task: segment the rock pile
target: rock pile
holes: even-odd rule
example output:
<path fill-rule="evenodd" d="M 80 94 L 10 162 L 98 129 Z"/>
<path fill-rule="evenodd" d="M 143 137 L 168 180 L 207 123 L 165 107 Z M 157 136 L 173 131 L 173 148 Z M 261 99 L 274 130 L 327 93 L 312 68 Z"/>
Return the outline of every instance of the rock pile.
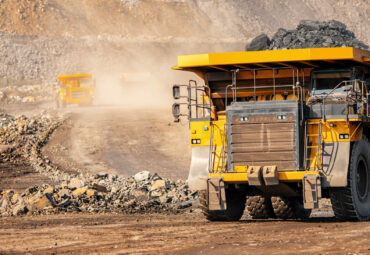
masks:
<path fill-rule="evenodd" d="M 80 176 L 71 178 L 59 185 L 55 186 L 42 185 L 30 188 L 23 193 L 17 193 L 11 190 L 8 190 L 0 192 L 0 215 L 5 216 L 13 216 L 25 214 L 45 214 L 64 212 L 114 212 L 137 213 L 160 212 L 177 212 L 182 209 L 189 207 L 197 198 L 197 192 L 190 191 L 186 183 L 180 180 L 175 182 L 168 179 L 164 179 L 157 175 L 144 171 L 128 178 L 119 177 L 115 175 L 105 174 L 98 174 L 89 178 Z"/>
<path fill-rule="evenodd" d="M 308 20 L 302 20 L 295 30 L 287 30 L 280 28 L 274 35 L 271 40 L 266 34 L 262 34 L 253 39 L 246 47 L 246 51 L 270 50 L 283 49 L 313 48 L 330 47 L 353 47 L 365 49 L 369 48 L 367 45 L 357 39 L 352 31 L 347 30 L 346 25 L 338 21 L 334 20 L 324 22 Z"/>
<path fill-rule="evenodd" d="M 56 186 L 44 185 L 32 187 L 20 194 L 12 190 L 0 191 L 0 215 L 6 216 L 27 214 L 53 213 L 75 211 L 98 212 L 113 211 L 130 213 L 163 212 L 176 212 L 191 205 L 198 197 L 197 192 L 191 191 L 186 183 L 182 180 L 173 181 L 145 171 L 138 173 L 133 176 L 126 178 L 104 173 L 94 175 L 89 173 L 66 172 L 59 169 L 47 158 L 41 154 L 41 149 L 51 134 L 63 121 L 48 114 L 43 114 L 30 118 L 23 116 L 14 117 L 6 114 L 0 114 L 0 161 L 21 162 L 29 164 L 37 171 L 49 177 Z"/>
<path fill-rule="evenodd" d="M 51 84 L 46 84 L 42 85 L 38 84 L 33 85 L 9 86 L 0 88 L 0 102 L 7 103 L 35 103 L 49 101 L 54 100 L 56 92 L 56 86 Z"/>
<path fill-rule="evenodd" d="M 35 166 L 43 166 L 45 160 L 41 158 L 40 151 L 41 147 L 45 144 L 50 134 L 58 127 L 61 122 L 50 115 L 45 113 L 29 118 L 23 115 L 15 117 L 7 114 L 1 113 L 0 116 L 0 140 L 1 154 L 0 161 L 10 161 L 14 162 L 21 161 L 25 159 Z"/>

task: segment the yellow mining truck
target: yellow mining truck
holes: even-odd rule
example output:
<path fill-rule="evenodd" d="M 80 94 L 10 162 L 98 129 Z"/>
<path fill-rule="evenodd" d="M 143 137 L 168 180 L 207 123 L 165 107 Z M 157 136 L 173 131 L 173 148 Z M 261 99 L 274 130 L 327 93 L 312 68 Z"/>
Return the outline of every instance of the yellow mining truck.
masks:
<path fill-rule="evenodd" d="M 190 141 L 192 148 L 192 158 L 188 180 L 191 188 L 199 190 L 201 206 L 208 220 L 239 220 L 246 206 L 252 218 L 301 218 L 308 217 L 312 209 L 318 208 L 322 198 L 330 198 L 336 218 L 344 220 L 370 220 L 370 120 L 369 115 L 370 51 L 350 47 L 342 48 L 317 48 L 265 51 L 221 53 L 179 56 L 177 66 L 172 69 L 194 72 L 201 78 L 203 84 L 192 80 L 187 84 L 173 86 L 173 97 L 177 100 L 172 109 L 176 122 L 183 116 L 187 116 L 190 123 Z"/>
<path fill-rule="evenodd" d="M 89 105 L 91 105 L 93 101 L 95 88 L 95 83 L 92 77 L 92 74 L 72 74 L 70 75 L 64 75 L 58 76 L 59 83 L 57 97 L 57 107 L 66 107 L 67 104 Z"/>

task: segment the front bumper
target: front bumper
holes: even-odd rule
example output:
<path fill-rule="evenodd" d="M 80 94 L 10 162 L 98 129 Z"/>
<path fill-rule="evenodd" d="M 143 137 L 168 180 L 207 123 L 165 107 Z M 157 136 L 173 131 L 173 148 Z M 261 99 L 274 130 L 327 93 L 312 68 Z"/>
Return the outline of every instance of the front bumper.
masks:
<path fill-rule="evenodd" d="M 318 171 L 280 171 L 282 172 L 278 172 L 278 177 L 279 181 L 290 182 L 298 182 L 302 181 L 304 176 L 307 175 L 318 175 L 321 173 Z M 240 173 L 210 173 L 209 176 L 210 178 L 215 177 L 222 177 L 224 181 L 224 182 L 235 183 L 248 183 L 248 177 L 246 172 L 242 173 L 238 172 Z"/>

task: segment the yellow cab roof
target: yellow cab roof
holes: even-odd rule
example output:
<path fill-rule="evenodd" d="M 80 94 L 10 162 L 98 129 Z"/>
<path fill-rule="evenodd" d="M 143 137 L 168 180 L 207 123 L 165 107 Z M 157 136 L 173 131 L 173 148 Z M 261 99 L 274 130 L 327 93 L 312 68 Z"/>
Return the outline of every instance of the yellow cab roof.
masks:
<path fill-rule="evenodd" d="M 370 51 L 360 49 L 351 47 L 338 47 L 336 48 L 315 48 L 295 49 L 256 51 L 231 52 L 221 53 L 214 53 L 194 55 L 186 55 L 178 57 L 178 65 L 172 68 L 176 70 L 183 70 L 196 72 L 213 71 L 228 71 L 238 69 L 273 68 L 283 67 L 306 68 L 315 68 L 335 66 L 349 66 L 354 64 L 359 65 L 367 65 L 370 69 Z"/>
<path fill-rule="evenodd" d="M 91 78 L 92 76 L 92 74 L 70 74 L 68 75 L 62 75 L 58 76 L 58 80 L 62 81 L 67 80 L 76 79 L 87 78 Z"/>

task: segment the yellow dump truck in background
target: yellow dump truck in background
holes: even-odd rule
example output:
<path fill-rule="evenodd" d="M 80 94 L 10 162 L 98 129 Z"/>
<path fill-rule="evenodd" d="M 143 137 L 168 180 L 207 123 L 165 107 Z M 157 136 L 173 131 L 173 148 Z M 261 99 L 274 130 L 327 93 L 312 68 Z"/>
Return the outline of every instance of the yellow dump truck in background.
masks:
<path fill-rule="evenodd" d="M 57 103 L 57 107 L 66 107 L 67 104 L 90 105 L 92 105 L 94 97 L 95 87 L 95 83 L 92 77 L 92 74 L 73 74 L 69 75 L 62 75 L 58 77 L 59 84 L 58 88 Z"/>

